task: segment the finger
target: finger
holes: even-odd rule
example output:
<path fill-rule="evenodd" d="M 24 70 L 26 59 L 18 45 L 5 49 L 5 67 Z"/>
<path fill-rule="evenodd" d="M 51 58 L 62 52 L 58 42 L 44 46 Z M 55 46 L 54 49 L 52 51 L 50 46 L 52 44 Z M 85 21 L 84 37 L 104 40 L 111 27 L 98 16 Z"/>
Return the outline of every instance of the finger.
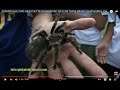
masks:
<path fill-rule="evenodd" d="M 105 65 L 107 62 L 107 56 L 105 56 L 103 57 L 104 63 Z"/>
<path fill-rule="evenodd" d="M 103 58 L 102 56 L 99 56 L 100 62 L 102 65 L 104 63 Z"/>
<path fill-rule="evenodd" d="M 47 53 L 42 61 L 42 63 L 46 64 L 48 68 L 50 65 L 53 65 L 55 60 L 55 51 L 56 50 L 52 49 L 48 52 Z"/>
<path fill-rule="evenodd" d="M 60 78 L 64 75 L 60 72 L 62 72 L 61 69 L 58 68 L 58 66 L 55 70 L 53 69 L 55 58 L 55 53 L 54 49 L 53 49 L 49 51 L 43 61 L 43 63 L 45 63 L 47 65 L 48 69 L 48 76 L 51 78 L 56 78 L 54 77 L 59 78 Z M 67 47 L 66 43 L 65 45 L 61 46 L 60 50 L 61 52 L 62 53 L 59 52 L 58 58 L 58 62 L 60 62 L 63 58 L 63 60 L 65 59 L 61 56 L 59 55 L 64 54 L 65 56 L 66 57 L 67 57 L 69 53 L 68 50 L 69 52 L 70 46 Z M 60 61 L 60 56 L 62 58 Z M 63 61 L 63 63 L 64 63 L 64 62 Z M 64 65 L 63 66 L 64 68 Z"/>
<path fill-rule="evenodd" d="M 48 68 L 48 74 L 49 78 L 63 78 L 63 77 L 60 70 L 58 66 L 57 65 L 56 69 L 52 68 L 55 66 L 54 65 L 50 65 Z"/>
<path fill-rule="evenodd" d="M 67 26 L 66 24 L 65 30 L 69 31 L 70 30 L 77 30 L 75 29 L 79 30 L 83 30 L 91 27 L 95 25 L 96 21 L 95 23 L 95 19 L 91 18 L 82 18 L 72 21 L 65 21 L 69 24 Z"/>
<path fill-rule="evenodd" d="M 35 78 L 39 78 L 40 75 L 41 77 L 41 72 L 37 71 L 35 71 L 35 68 L 38 62 L 34 62 L 34 60 L 31 66 L 31 71 L 29 73 L 28 78 L 32 79 Z M 40 65 L 39 67 L 41 67 Z M 34 70 L 34 71 L 33 72 L 33 70 Z"/>
<path fill-rule="evenodd" d="M 66 58 L 65 59 L 63 55 L 61 55 L 60 62 L 60 64 L 63 70 L 66 77 L 69 78 L 77 78 L 75 79 L 79 78 L 82 79 L 83 77 L 79 70 L 78 69 L 72 61 Z"/>
<path fill-rule="evenodd" d="M 61 62 L 61 65 L 63 69 L 64 73 L 67 78 L 80 78 L 80 79 L 84 78 L 78 69 L 74 64 L 73 62 L 67 59 L 65 61 L 67 62 Z"/>
<path fill-rule="evenodd" d="M 94 49 L 96 50 L 95 53 L 96 57 L 98 54 L 98 48 Z"/>
<path fill-rule="evenodd" d="M 100 63 L 100 60 L 98 54 L 96 58 L 98 63 Z"/>
<path fill-rule="evenodd" d="M 107 62 L 107 57 L 105 56 L 101 56 L 101 64 L 106 64 Z"/>
<path fill-rule="evenodd" d="M 106 64 L 108 61 L 108 56 L 106 56 Z"/>
<path fill-rule="evenodd" d="M 102 57 L 103 64 L 105 64 L 105 56 Z"/>
<path fill-rule="evenodd" d="M 90 58 L 84 53 L 80 54 L 79 52 L 75 50 L 75 51 L 71 53 L 71 57 L 75 59 L 74 60 L 78 63 L 80 67 L 86 71 L 89 75 L 94 76 L 94 78 L 107 78 L 108 77 L 104 70 L 99 66 Z M 91 68 L 90 69 L 90 67 L 91 67 Z"/>
<path fill-rule="evenodd" d="M 54 67 L 55 56 L 55 52 L 53 48 L 52 50 L 51 50 L 47 53 L 45 58 L 44 59 L 42 63 L 46 64 L 48 69 L 48 74 L 49 78 L 62 78 L 62 75 L 60 70 L 58 66 L 57 65 L 56 69 L 52 68 Z"/>

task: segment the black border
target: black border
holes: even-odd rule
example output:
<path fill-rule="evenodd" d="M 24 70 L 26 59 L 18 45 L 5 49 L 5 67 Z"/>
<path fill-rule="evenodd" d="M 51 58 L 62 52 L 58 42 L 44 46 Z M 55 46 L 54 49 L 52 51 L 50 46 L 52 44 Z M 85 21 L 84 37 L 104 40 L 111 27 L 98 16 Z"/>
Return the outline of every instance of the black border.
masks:
<path fill-rule="evenodd" d="M 48 0 L 50 1 L 44 0 L 18 0 L 20 1 L 16 0 L 1 0 L 0 7 L 1 11 L 3 9 L 49 9 L 47 10 L 54 9 L 84 9 L 89 10 L 93 9 L 98 10 L 98 9 L 103 10 L 105 9 L 110 10 L 116 10 L 120 9 L 120 6 L 116 4 L 119 4 L 119 0 L 115 1 L 115 0 L 114 1 L 110 0 L 100 0 L 102 1 L 94 0 L 96 1 L 92 0 L 81 0 L 83 1 L 79 0 L 80 1 L 72 0 Z M 54 80 L 44 79 L 38 79 L 21 80 L 15 81 L 13 78 L 13 81 L 10 81 L 9 79 L 6 81 L 4 81 L 4 77 L 0 82 L 5 82 L 2 84 L 7 84 L 12 82 L 22 84 L 28 84 L 29 86 L 35 84 L 35 86 L 41 87 L 44 86 L 42 87 L 47 87 L 48 83 L 51 86 L 57 86 L 58 82 L 60 85 L 61 86 L 63 86 L 63 84 L 68 84 L 67 86 L 77 85 L 77 86 L 81 88 L 81 86 L 82 86 L 84 90 L 84 87 L 90 88 L 89 87 L 82 85 L 85 84 L 90 85 L 92 87 L 96 86 L 96 84 L 98 84 L 98 88 L 101 87 L 105 87 L 100 85 L 102 84 L 106 84 L 107 83 L 111 85 L 117 83 L 117 81 L 108 81 L 110 80 L 104 81 L 103 79 L 101 80 L 92 80 L 94 79 L 90 80 L 89 79 L 79 80 L 74 79 L 70 80 L 56 80 L 52 79 Z"/>
<path fill-rule="evenodd" d="M 47 0 L 49 1 L 45 0 L 1 0 L 1 4 L 0 5 L 1 9 L 116 9 L 120 8 L 118 0 Z"/>

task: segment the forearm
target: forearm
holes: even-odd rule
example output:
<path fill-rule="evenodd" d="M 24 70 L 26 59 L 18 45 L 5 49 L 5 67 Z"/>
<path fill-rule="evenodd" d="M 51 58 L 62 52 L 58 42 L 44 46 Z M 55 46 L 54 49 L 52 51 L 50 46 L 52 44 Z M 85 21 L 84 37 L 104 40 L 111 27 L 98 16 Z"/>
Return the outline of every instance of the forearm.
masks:
<path fill-rule="evenodd" d="M 107 21 L 107 16 L 100 15 L 102 14 L 100 13 L 93 13 L 91 16 L 92 19 L 93 17 L 96 21 L 96 22 L 95 26 L 100 30 L 103 30 Z M 70 13 L 64 13 L 64 18 L 70 20 L 74 20 L 82 18 L 89 18 L 91 17 L 81 15 L 79 14 L 68 12 Z"/>
<path fill-rule="evenodd" d="M 114 22 L 112 23 L 108 23 L 107 30 L 104 37 L 103 38 L 102 42 L 105 43 L 109 44 L 112 39 L 113 32 L 115 24 Z"/>
<path fill-rule="evenodd" d="M 84 52 L 81 54 L 76 50 L 76 48 L 72 45 L 71 44 L 66 44 L 66 45 L 64 45 L 63 49 L 65 49 L 65 50 L 63 50 L 63 53 L 59 55 L 62 55 L 63 54 L 62 58 L 66 57 L 64 56 L 66 53 L 69 53 L 69 57 L 68 57 L 70 60 L 72 60 L 74 63 L 77 63 L 79 65 L 80 71 L 81 69 L 87 72 L 90 76 L 103 76 L 103 77 L 107 77 L 107 75 L 102 68 L 99 67 L 91 58 L 87 56 Z M 69 66 L 72 68 L 73 65 L 72 64 L 70 64 L 70 62 L 69 62 Z M 61 59 L 61 62 L 64 62 L 64 59 Z M 64 66 L 64 67 L 67 67 L 67 65 Z M 64 52 L 65 54 L 63 54 Z M 63 63 L 64 65 L 65 63 Z M 73 69 L 70 69 L 73 70 Z M 66 51 L 66 52 L 65 52 Z M 67 61 L 67 60 L 66 60 Z M 68 62 L 67 63 L 68 63 Z M 71 65 L 71 66 L 70 65 Z M 74 68 L 75 68 L 75 67 Z M 69 70 L 70 71 L 70 70 Z M 77 72 L 77 71 L 76 71 Z M 81 75 L 80 75 L 81 76 Z M 98 78 L 98 77 L 97 78 Z"/>
<path fill-rule="evenodd" d="M 84 30 L 91 27 L 95 25 L 96 21 L 92 18 L 91 18 L 83 18 L 79 19 L 72 21 L 66 21 L 68 25 L 65 26 L 65 30 L 67 31 L 72 30 Z M 89 19 L 89 23 L 88 20 L 88 19 Z M 84 22 L 84 23 L 83 24 L 83 22 Z"/>
<path fill-rule="evenodd" d="M 86 71 L 87 74 L 91 76 L 96 76 L 94 78 L 107 78 L 108 77 L 104 70 L 95 63 L 91 58 L 87 56 L 84 52 L 81 54 L 79 52 L 75 51 L 76 52 L 72 52 L 71 55 L 71 56 L 74 60 L 74 61 L 78 63 L 81 69 Z M 99 76 L 100 76 L 101 77 L 99 77 Z"/>

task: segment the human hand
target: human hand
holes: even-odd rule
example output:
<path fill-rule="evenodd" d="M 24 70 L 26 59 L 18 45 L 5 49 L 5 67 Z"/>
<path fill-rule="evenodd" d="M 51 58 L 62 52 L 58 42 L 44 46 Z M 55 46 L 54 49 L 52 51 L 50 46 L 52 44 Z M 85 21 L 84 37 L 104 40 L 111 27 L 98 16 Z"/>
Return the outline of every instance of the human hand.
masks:
<path fill-rule="evenodd" d="M 107 43 L 103 42 L 99 44 L 96 48 L 96 55 L 97 59 L 96 57 L 98 63 L 102 64 L 106 64 L 108 60 L 108 56 L 109 46 Z"/>
<path fill-rule="evenodd" d="M 87 73 L 92 76 L 94 76 L 98 78 L 101 78 L 98 76 L 107 77 L 107 74 L 92 60 L 84 53 L 82 51 L 82 55 L 71 43 L 67 43 L 63 45 L 60 45 L 58 53 L 58 59 L 57 64 L 58 64 L 56 69 L 53 69 L 54 64 L 55 60 L 55 53 L 54 49 L 52 49 L 46 54 L 44 59 L 42 63 L 44 63 L 48 69 L 48 76 L 67 76 L 69 78 L 84 78 L 84 76 L 83 76 L 81 71 L 79 69 L 75 63 L 78 63 L 78 66 L 82 69 Z M 72 31 L 78 29 L 78 30 L 83 29 L 89 28 L 95 25 L 95 20 L 91 18 L 80 18 L 82 19 L 78 19 L 74 21 L 58 21 L 57 26 L 61 25 L 64 22 L 66 22 L 66 25 L 63 27 L 66 33 L 67 32 Z M 49 23 L 42 28 L 42 30 L 45 30 L 49 37 L 50 33 L 50 28 L 52 28 L 52 27 L 54 23 L 55 22 L 51 22 Z M 34 36 L 36 33 L 33 35 Z M 62 73 L 60 72 L 62 71 Z M 62 70 L 61 69 L 62 67 Z"/>

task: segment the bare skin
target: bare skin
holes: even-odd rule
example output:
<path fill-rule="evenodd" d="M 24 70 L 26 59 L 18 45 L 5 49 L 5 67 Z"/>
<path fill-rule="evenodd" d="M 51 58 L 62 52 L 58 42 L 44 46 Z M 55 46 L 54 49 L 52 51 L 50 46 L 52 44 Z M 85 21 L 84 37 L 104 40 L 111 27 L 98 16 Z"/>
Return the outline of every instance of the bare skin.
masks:
<path fill-rule="evenodd" d="M 70 57 L 76 62 L 78 63 L 81 68 L 82 69 L 88 73 L 90 77 L 91 75 L 93 79 L 94 78 L 107 78 L 107 74 L 103 71 L 103 69 L 98 66 L 95 62 L 84 53 L 80 54 L 76 49 L 71 43 L 68 43 L 62 46 L 61 47 L 59 53 L 59 59 L 58 63 L 60 63 L 62 69 L 63 69 L 65 76 L 67 76 L 69 78 L 77 78 L 81 79 L 84 78 L 84 77 L 80 71 L 76 66 L 69 58 Z M 51 50 L 46 56 L 45 60 L 44 60 L 48 67 L 52 65 L 54 65 L 54 60 L 55 60 L 54 56 L 55 58 L 54 53 L 55 53 L 54 50 Z M 52 66 L 51 68 L 48 68 L 48 72 L 49 70 L 48 75 L 50 76 L 63 75 L 61 74 L 59 69 L 54 70 Z M 54 72 L 54 73 L 51 72 L 55 71 Z"/>
<path fill-rule="evenodd" d="M 96 50 L 97 62 L 101 64 L 106 64 L 108 60 L 108 58 L 109 46 L 111 39 L 112 41 L 113 30 L 115 25 L 114 21 L 113 23 L 108 23 L 107 31 L 102 41 L 96 48 Z"/>
<path fill-rule="evenodd" d="M 80 54 L 76 49 L 71 43 L 67 43 L 65 44 L 60 46 L 59 50 L 58 54 L 59 52 L 58 59 L 58 64 L 57 69 L 54 70 L 53 67 L 55 59 L 55 53 L 54 49 L 50 50 L 46 55 L 42 63 L 46 64 L 46 65 L 48 69 L 48 76 L 50 76 L 52 78 L 56 78 L 57 75 L 59 79 L 60 78 L 62 77 L 60 76 L 66 76 L 68 78 L 76 78 L 83 79 L 84 77 L 81 72 L 77 67 L 75 63 L 73 63 L 73 61 L 77 62 L 79 66 L 83 69 L 88 73 L 89 73 L 90 76 L 94 76 L 94 78 L 105 78 L 109 77 L 107 75 L 102 68 L 101 68 L 92 60 L 84 53 Z M 66 21 L 67 24 L 66 25 L 64 28 L 64 29 L 66 32 L 71 31 L 75 29 L 84 29 L 89 28 L 95 25 L 96 22 L 95 21 L 93 18 L 80 18 L 82 19 L 78 19 L 74 21 Z M 44 30 L 49 34 L 51 28 L 54 22 L 51 22 L 47 24 L 41 29 Z M 65 21 L 59 21 L 57 25 L 57 26 L 63 23 Z M 39 72 L 37 72 L 32 76 L 36 76 L 40 75 Z M 35 63 L 36 62 L 33 62 L 33 66 Z M 72 59 L 72 60 L 70 59 L 71 57 Z"/>
<path fill-rule="evenodd" d="M 86 16 L 81 15 L 73 12 L 66 12 L 68 13 L 63 13 L 65 14 L 60 16 L 60 20 L 75 20 L 81 18 L 91 18 L 89 17 L 94 18 L 96 22 L 95 27 L 99 29 L 100 31 L 103 30 L 107 21 L 107 16 L 103 16 L 100 12 L 94 12 L 90 17 Z"/>

